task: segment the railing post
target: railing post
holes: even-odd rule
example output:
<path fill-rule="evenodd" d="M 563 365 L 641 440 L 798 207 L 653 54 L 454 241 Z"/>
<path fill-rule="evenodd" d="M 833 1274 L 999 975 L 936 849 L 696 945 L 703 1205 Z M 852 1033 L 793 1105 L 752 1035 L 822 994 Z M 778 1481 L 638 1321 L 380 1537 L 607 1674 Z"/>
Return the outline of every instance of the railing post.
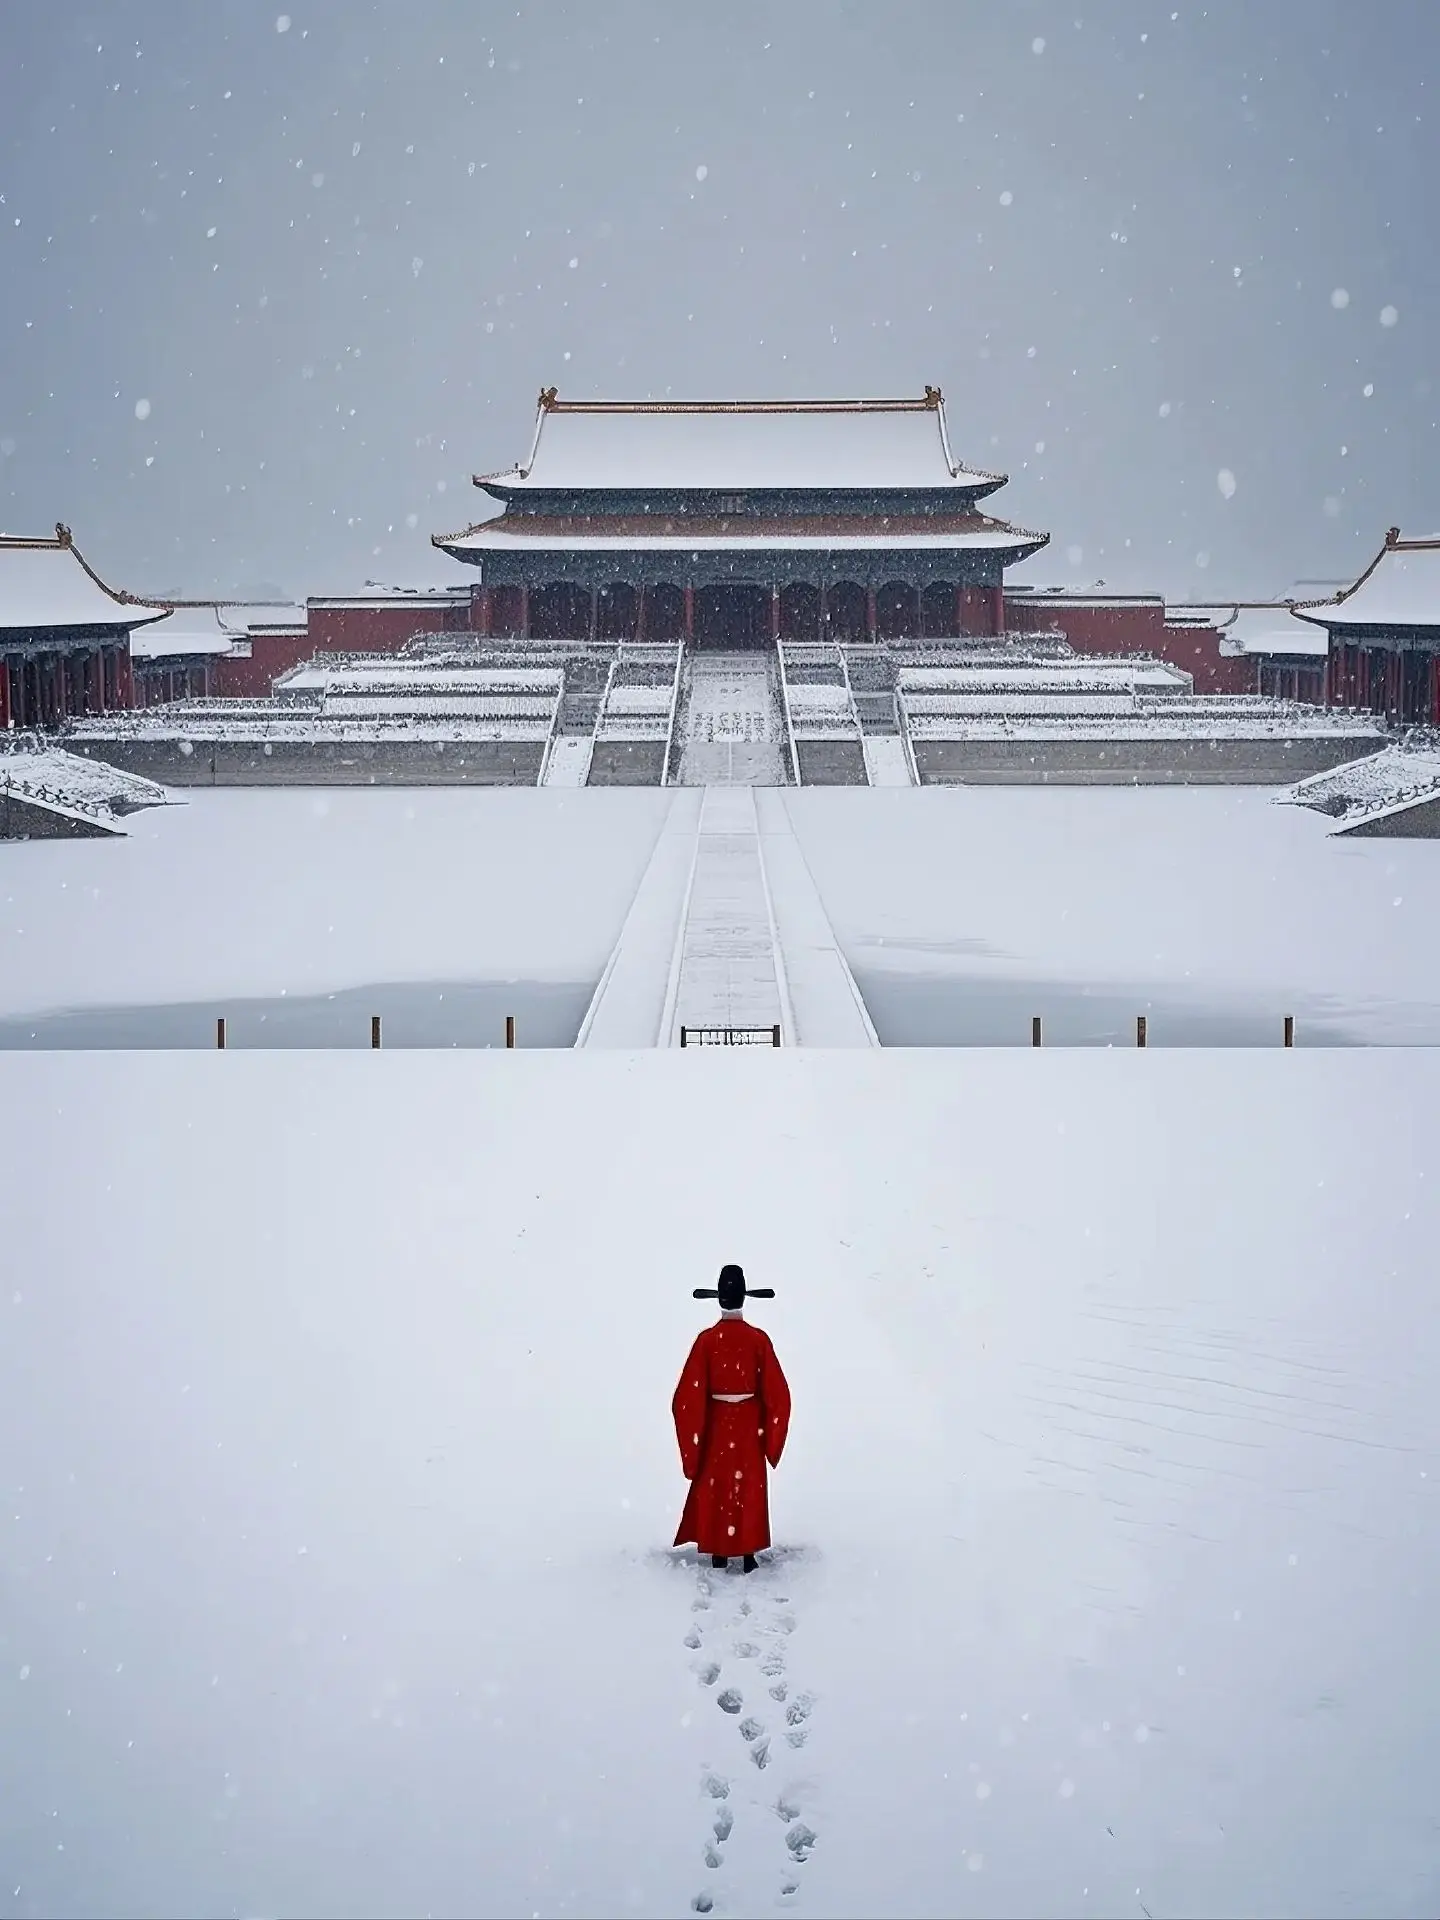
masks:
<path fill-rule="evenodd" d="M 224 1016 L 218 1016 L 216 1023 L 216 1048 L 223 1051 L 226 1047 L 226 1020 Z"/>
<path fill-rule="evenodd" d="M 687 1030 L 685 1026 L 681 1024 L 680 1031 L 679 1045 L 682 1049 L 686 1047 L 687 1043 Z"/>
<path fill-rule="evenodd" d="M 374 1014 L 371 1018 L 371 1050 L 378 1050 L 381 1046 L 381 1017 Z"/>
<path fill-rule="evenodd" d="M 1148 1024 L 1146 1015 L 1138 1015 L 1136 1025 L 1136 1045 L 1140 1048 L 1146 1047 L 1148 1040 Z"/>
<path fill-rule="evenodd" d="M 778 1049 L 781 1045 L 781 1025 L 778 1023 L 772 1027 L 772 1046 Z"/>
<path fill-rule="evenodd" d="M 1042 1019 L 1039 1015 L 1032 1017 L 1032 1036 L 1031 1043 L 1033 1048 L 1040 1048 L 1042 1044 Z"/>
<path fill-rule="evenodd" d="M 1294 1045 L 1295 1021 L 1293 1015 L 1286 1015 L 1284 1019 L 1284 1046 L 1291 1049 Z"/>
<path fill-rule="evenodd" d="M 505 1022 L 505 1045 L 507 1049 L 513 1049 L 516 1044 L 516 1027 L 515 1016 L 507 1014 Z"/>

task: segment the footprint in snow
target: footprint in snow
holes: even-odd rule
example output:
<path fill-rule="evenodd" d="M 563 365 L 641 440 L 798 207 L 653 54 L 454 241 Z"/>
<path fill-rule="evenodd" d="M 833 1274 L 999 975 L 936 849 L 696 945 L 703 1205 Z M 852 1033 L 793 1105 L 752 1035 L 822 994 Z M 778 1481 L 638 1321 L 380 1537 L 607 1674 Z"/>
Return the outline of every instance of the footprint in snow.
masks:
<path fill-rule="evenodd" d="M 801 1693 L 787 1704 L 785 1714 L 787 1725 L 786 1739 L 793 1749 L 804 1745 L 808 1736 L 807 1723 L 813 1711 L 813 1697 L 807 1693 Z"/>
<path fill-rule="evenodd" d="M 785 1661 L 783 1651 L 777 1648 L 767 1653 L 761 1662 L 761 1672 L 768 1677 L 775 1677 L 783 1673 L 785 1668 Z"/>
<path fill-rule="evenodd" d="M 769 1758 L 770 1742 L 768 1736 L 762 1736 L 751 1745 L 749 1749 L 750 1757 L 754 1765 L 759 1769 L 764 1770 L 768 1764 Z"/>
<path fill-rule="evenodd" d="M 813 1829 L 804 1823 L 798 1821 L 791 1825 L 785 1836 L 785 1843 L 790 1853 L 797 1862 L 806 1861 L 818 1838 Z"/>
<path fill-rule="evenodd" d="M 718 1663 L 712 1662 L 698 1663 L 694 1670 L 702 1686 L 708 1687 L 714 1685 L 719 1676 L 721 1669 Z"/>
<path fill-rule="evenodd" d="M 698 1913 L 707 1914 L 713 1911 L 714 1903 L 713 1897 L 707 1892 L 702 1891 L 693 1896 L 690 1904 L 693 1910 Z"/>
<path fill-rule="evenodd" d="M 734 1827 L 734 1813 L 728 1806 L 722 1804 L 714 1822 L 713 1829 L 715 1840 L 722 1845 L 729 1839 Z"/>
<path fill-rule="evenodd" d="M 752 1659 L 757 1657 L 760 1651 L 759 1647 L 747 1641 L 740 1641 L 735 1643 L 734 1648 L 735 1657 L 743 1659 Z"/>
<path fill-rule="evenodd" d="M 723 1864 L 721 1855 L 713 1844 L 707 1842 L 703 1854 L 704 1865 L 712 1870 L 717 1869 Z"/>
<path fill-rule="evenodd" d="M 778 1702 L 784 1702 L 787 1696 L 788 1689 L 786 1684 L 783 1680 L 768 1689 L 770 1697 Z"/>
<path fill-rule="evenodd" d="M 740 1724 L 740 1730 L 744 1739 L 748 1742 L 757 1739 L 764 1730 L 761 1722 L 753 1717 L 748 1717 Z"/>
<path fill-rule="evenodd" d="M 775 1811 L 777 1815 L 787 1825 L 797 1819 L 801 1810 L 800 1806 L 783 1793 L 776 1803 Z"/>
<path fill-rule="evenodd" d="M 717 1703 L 724 1712 L 733 1715 L 739 1714 L 743 1704 L 742 1696 L 738 1689 L 732 1688 L 723 1689 L 717 1696 Z M 718 1676 L 719 1668 L 715 1667 L 712 1678 Z"/>
<path fill-rule="evenodd" d="M 712 1772 L 707 1774 L 702 1783 L 702 1789 L 706 1796 L 718 1801 L 728 1800 L 730 1792 L 730 1784 L 724 1777 Z M 719 1818 L 723 1818 L 728 1810 L 722 1809 L 721 1815 L 717 1817 L 717 1829 Z M 727 1834 L 719 1837 L 728 1837 L 728 1827 Z"/>
<path fill-rule="evenodd" d="M 703 1642 L 698 1628 L 693 1627 L 684 1638 L 684 1645 L 691 1650 L 698 1649 Z"/>

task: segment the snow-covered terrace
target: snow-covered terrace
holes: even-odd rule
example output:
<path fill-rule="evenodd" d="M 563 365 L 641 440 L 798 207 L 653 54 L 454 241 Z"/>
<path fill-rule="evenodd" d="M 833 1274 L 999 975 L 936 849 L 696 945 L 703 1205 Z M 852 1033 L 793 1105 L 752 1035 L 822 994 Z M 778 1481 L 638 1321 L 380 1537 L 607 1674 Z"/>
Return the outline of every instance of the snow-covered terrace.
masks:
<path fill-rule="evenodd" d="M 1329 815 L 1347 817 L 1376 814 L 1440 793 L 1440 736 L 1427 734 L 1394 744 L 1376 754 L 1299 782 L 1279 798 L 1285 803 L 1309 807 Z"/>
<path fill-rule="evenodd" d="M 150 780 L 68 752 L 51 745 L 40 746 L 34 735 L 0 737 L 0 790 L 7 788 L 84 814 L 116 816 L 167 803 L 172 799 L 165 788 Z"/>
<path fill-rule="evenodd" d="M 911 737 L 934 740 L 1187 740 L 1211 738 L 1229 740 L 1383 737 L 1384 728 L 1368 716 L 1328 712 L 1298 704 L 1258 701 L 1251 707 L 1217 711 L 1217 703 L 1205 695 L 1111 716 L 1072 713 L 1054 716 L 967 716 L 956 713 L 917 713 L 906 703 Z"/>
<path fill-rule="evenodd" d="M 332 660 L 319 659 L 290 670 L 275 682 L 275 694 L 281 698 L 319 698 L 333 693 L 345 695 L 431 692 L 448 696 L 477 695 L 545 688 L 560 685 L 563 670 L 552 664 L 477 664 L 472 652 L 463 656 L 413 657 L 351 655 Z"/>
<path fill-rule="evenodd" d="M 407 740 L 462 742 L 505 739 L 543 739 L 549 733 L 559 698 L 558 690 L 548 698 L 503 697 L 488 703 L 474 702 L 461 713 L 436 712 L 432 706 L 414 714 L 397 712 L 394 703 L 385 702 L 349 717 L 345 711 L 317 712 L 313 708 L 262 703 L 196 701 L 85 720 L 70 730 L 74 738 L 97 744 L 107 741 L 274 742 L 323 742 L 380 743 Z"/>

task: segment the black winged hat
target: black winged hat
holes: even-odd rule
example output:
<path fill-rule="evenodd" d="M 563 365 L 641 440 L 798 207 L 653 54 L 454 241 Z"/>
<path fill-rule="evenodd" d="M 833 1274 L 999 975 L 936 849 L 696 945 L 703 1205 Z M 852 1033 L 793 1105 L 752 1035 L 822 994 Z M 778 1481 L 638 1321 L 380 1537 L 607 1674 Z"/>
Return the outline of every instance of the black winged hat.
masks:
<path fill-rule="evenodd" d="M 720 1270 L 717 1287 L 711 1288 L 695 1288 L 692 1295 L 697 1299 L 718 1299 L 723 1312 L 741 1309 L 747 1298 L 774 1299 L 774 1288 L 753 1288 L 747 1286 L 743 1269 L 737 1264 L 725 1264 Z"/>

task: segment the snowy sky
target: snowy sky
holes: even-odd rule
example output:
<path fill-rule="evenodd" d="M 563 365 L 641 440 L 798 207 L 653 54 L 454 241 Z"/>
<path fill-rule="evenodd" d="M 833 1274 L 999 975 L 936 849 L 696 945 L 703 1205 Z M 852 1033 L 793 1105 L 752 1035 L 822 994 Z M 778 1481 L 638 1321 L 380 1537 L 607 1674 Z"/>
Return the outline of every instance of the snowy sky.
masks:
<path fill-rule="evenodd" d="M 522 457 L 542 383 L 576 396 L 888 394 L 944 386 L 957 456 L 1013 476 L 996 509 L 1052 533 L 1052 547 L 1016 577 L 1213 598 L 1353 575 L 1393 523 L 1417 533 L 1436 526 L 1435 353 L 1440 307 L 1430 188 L 1440 157 L 1427 78 L 1440 71 L 1440 10 L 1429 0 L 1362 8 L 1327 0 L 1168 6 L 1124 0 L 912 1 L 900 10 L 834 0 L 681 9 L 645 0 L 491 6 L 480 0 L 284 0 L 88 0 L 5 0 L 0 56 L 0 527 L 38 533 L 65 519 L 94 563 L 132 591 L 298 594 L 463 576 L 427 544 L 484 511 L 468 476 Z"/>

